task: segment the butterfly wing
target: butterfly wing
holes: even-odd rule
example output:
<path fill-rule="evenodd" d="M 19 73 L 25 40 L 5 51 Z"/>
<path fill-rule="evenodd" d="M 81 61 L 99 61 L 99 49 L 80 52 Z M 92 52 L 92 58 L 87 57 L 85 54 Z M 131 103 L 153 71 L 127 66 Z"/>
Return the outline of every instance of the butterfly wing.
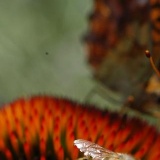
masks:
<path fill-rule="evenodd" d="M 119 154 L 116 153 L 106 149 L 96 144 L 89 141 L 88 141 L 81 139 L 77 139 L 79 140 L 75 140 L 74 143 L 81 152 L 84 152 L 85 157 L 86 156 L 90 156 L 95 160 L 101 160 L 106 158 L 107 159 L 112 158 L 112 160 L 118 160 L 120 159 Z"/>

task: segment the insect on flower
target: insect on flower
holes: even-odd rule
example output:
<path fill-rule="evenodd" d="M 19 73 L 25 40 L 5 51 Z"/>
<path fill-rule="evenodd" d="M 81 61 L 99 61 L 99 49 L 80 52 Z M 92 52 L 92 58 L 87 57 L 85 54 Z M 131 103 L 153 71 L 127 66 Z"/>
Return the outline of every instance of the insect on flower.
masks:
<path fill-rule="evenodd" d="M 80 149 L 81 152 L 84 152 L 84 155 L 87 157 L 83 158 L 88 160 L 90 159 L 97 160 L 136 160 L 135 158 L 130 155 L 121 153 L 114 152 L 104 148 L 100 146 L 99 145 L 86 140 L 80 139 L 74 141 L 74 146 L 75 144 L 77 148 Z"/>

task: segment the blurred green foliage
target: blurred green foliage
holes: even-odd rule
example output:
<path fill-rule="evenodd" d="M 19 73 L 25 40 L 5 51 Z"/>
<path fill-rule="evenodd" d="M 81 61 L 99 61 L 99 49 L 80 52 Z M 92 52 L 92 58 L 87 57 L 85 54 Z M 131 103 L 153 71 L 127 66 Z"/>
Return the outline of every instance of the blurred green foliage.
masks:
<path fill-rule="evenodd" d="M 90 78 L 90 72 L 85 61 L 85 51 L 80 40 L 83 34 L 87 29 L 87 15 L 91 9 L 92 5 L 92 1 L 80 0 L 29 0 L 16 0 L 12 1 L 8 0 L 1 0 L 0 3 L 0 102 L 3 103 L 10 101 L 18 97 L 26 96 L 30 96 L 34 94 L 43 94 L 63 96 L 79 100 L 79 101 L 83 100 L 87 93 L 93 85 Z"/>

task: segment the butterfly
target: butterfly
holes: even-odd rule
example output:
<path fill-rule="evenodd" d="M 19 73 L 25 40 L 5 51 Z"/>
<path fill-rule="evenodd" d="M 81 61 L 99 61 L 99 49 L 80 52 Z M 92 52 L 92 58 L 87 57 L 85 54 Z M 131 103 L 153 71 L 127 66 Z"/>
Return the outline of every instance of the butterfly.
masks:
<path fill-rule="evenodd" d="M 150 65 L 144 56 L 144 52 L 147 48 L 151 51 L 153 60 L 156 65 L 160 64 L 160 54 L 156 54 L 160 52 L 160 4 L 159 0 L 133 0 L 129 1 L 125 0 L 121 1 L 101 0 L 100 1 L 96 0 L 94 3 L 94 9 L 92 9 L 90 18 L 89 19 L 89 31 L 85 35 L 85 45 L 88 55 L 88 62 L 92 67 L 96 84 L 87 95 L 85 101 L 88 103 L 93 102 L 91 103 L 97 102 L 97 96 L 103 100 L 105 100 L 107 105 L 117 109 L 119 108 L 128 113 L 130 110 L 138 112 L 142 115 L 148 114 L 156 118 L 157 112 L 160 113 L 159 102 L 160 94 L 160 86 L 159 88 L 160 81 L 157 76 L 153 75 L 153 71 Z M 156 81 L 156 88 L 155 86 Z"/>
<path fill-rule="evenodd" d="M 81 139 L 78 139 L 74 141 L 74 145 L 82 152 L 83 152 L 85 156 L 84 158 L 80 158 L 79 160 L 91 160 L 89 159 L 98 160 L 137 160 L 132 156 L 127 154 L 114 152 L 104 148 L 95 143 L 85 140 Z"/>

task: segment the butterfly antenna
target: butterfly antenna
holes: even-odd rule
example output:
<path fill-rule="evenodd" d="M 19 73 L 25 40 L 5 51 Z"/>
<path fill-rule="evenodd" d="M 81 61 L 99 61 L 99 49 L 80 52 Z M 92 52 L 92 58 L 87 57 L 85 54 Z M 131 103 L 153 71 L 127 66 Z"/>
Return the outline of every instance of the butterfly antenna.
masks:
<path fill-rule="evenodd" d="M 145 54 L 147 57 L 148 59 L 149 57 L 150 63 L 151 65 L 154 71 L 155 71 L 159 78 L 160 78 L 160 73 L 155 64 L 153 60 L 153 58 L 149 50 L 147 50 L 146 49 Z"/>

